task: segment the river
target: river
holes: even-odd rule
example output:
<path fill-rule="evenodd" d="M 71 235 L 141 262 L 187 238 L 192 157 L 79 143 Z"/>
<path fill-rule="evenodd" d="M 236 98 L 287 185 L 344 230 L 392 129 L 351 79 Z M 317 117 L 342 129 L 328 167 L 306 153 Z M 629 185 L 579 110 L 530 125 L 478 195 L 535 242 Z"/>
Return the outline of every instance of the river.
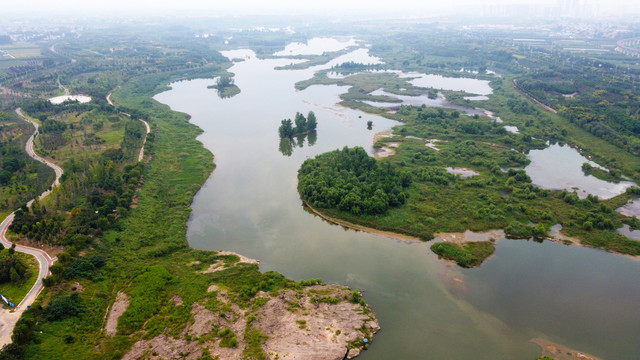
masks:
<path fill-rule="evenodd" d="M 235 251 L 260 260 L 262 271 L 274 270 L 294 279 L 322 278 L 325 282 L 342 284 L 363 290 L 365 300 L 370 303 L 379 319 L 382 329 L 361 359 L 533 359 L 540 355 L 540 348 L 528 340 L 538 336 L 608 359 L 632 359 L 640 353 L 640 279 L 640 262 L 597 250 L 546 242 L 499 240 L 495 255 L 478 269 L 464 270 L 438 259 L 429 249 L 430 243 L 401 241 L 347 229 L 329 223 L 304 210 L 296 189 L 298 168 L 306 158 L 345 146 L 362 146 L 372 154 L 373 133 L 391 128 L 395 123 L 387 119 L 336 106 L 339 94 L 347 91 L 346 87 L 314 85 L 302 91 L 295 91 L 294 82 L 310 78 L 316 69 L 276 71 L 273 67 L 291 64 L 289 59 L 258 59 L 249 52 L 241 51 L 228 56 L 245 59 L 230 68 L 242 93 L 223 100 L 208 86 L 214 83 L 213 79 L 185 81 L 172 84 L 172 90 L 157 95 L 155 99 L 192 116 L 191 121 L 205 131 L 199 138 L 215 155 L 216 169 L 194 199 L 187 234 L 190 245 L 198 249 Z M 318 118 L 317 140 L 311 147 L 308 141 L 295 147 L 289 157 L 279 151 L 278 127 L 280 120 L 313 110 Z M 373 121 L 373 131 L 367 130 L 367 120 Z"/>

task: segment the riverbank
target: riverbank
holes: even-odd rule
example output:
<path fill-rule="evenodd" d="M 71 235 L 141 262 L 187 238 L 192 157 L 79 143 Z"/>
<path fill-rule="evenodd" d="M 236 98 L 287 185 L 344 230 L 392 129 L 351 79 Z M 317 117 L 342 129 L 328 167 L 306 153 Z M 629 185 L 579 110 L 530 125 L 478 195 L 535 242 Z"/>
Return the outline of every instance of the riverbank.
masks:
<path fill-rule="evenodd" d="M 306 200 L 302 200 L 305 207 L 310 211 L 316 215 L 329 222 L 347 228 L 354 230 L 367 232 L 369 233 L 387 237 L 392 238 L 397 240 L 415 242 L 424 240 L 417 237 L 389 231 L 381 230 L 366 226 L 353 223 L 343 220 L 329 216 L 316 209 L 310 205 Z"/>
<path fill-rule="evenodd" d="M 104 280 L 98 283 L 82 280 L 84 304 L 94 310 L 106 324 L 110 310 L 115 306 L 120 316 L 111 317 L 108 329 L 104 327 L 97 331 L 86 323 L 91 320 L 85 316 L 69 319 L 68 327 L 88 329 L 73 333 L 76 338 L 91 339 L 88 347 L 68 345 L 63 348 L 52 339 L 44 336 L 41 343 L 33 344 L 29 351 L 34 354 L 46 354 L 48 349 L 57 349 L 57 357 L 72 356 L 90 358 L 100 354 L 117 352 L 123 356 L 136 357 L 137 351 L 148 352 L 151 346 L 155 355 L 151 358 L 167 358 L 177 354 L 174 350 L 190 352 L 189 358 L 204 356 L 263 358 L 268 352 L 277 353 L 282 357 L 304 359 L 323 359 L 342 358 L 349 347 L 349 358 L 357 356 L 379 327 L 371 309 L 362 299 L 359 292 L 338 285 L 320 285 L 318 280 L 296 283 L 275 272 L 261 273 L 256 262 L 233 253 L 195 250 L 187 247 L 186 226 L 194 196 L 214 169 L 213 156 L 196 138 L 203 131 L 189 122 L 189 115 L 176 112 L 154 101 L 152 107 L 147 107 L 145 117 L 154 131 L 149 162 L 145 162 L 144 179 L 138 194 L 137 207 L 121 221 L 120 229 L 103 234 L 95 245 L 115 270 L 103 273 Z M 111 101 L 135 110 L 150 94 L 136 94 L 134 80 L 110 96 Z M 46 322 L 41 326 L 45 333 L 53 328 L 59 329 L 57 324 Z M 121 300 L 126 296 L 130 302 L 126 307 Z"/>

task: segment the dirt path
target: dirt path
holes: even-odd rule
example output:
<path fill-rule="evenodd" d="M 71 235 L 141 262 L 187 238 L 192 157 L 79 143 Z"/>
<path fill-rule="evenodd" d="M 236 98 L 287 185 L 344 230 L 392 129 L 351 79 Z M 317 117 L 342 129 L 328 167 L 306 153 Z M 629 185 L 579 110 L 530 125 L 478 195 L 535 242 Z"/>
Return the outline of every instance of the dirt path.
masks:
<path fill-rule="evenodd" d="M 24 311 L 33 303 L 44 287 L 42 279 L 50 274 L 49 267 L 55 262 L 56 258 L 52 258 L 44 251 L 40 249 L 21 245 L 17 245 L 15 250 L 21 252 L 35 256 L 39 264 L 39 273 L 36 282 L 15 309 L 11 310 L 4 309 L 0 311 L 0 347 L 10 343 L 13 330 L 18 320 Z M 60 167 L 36 155 L 33 149 L 33 142 L 38 132 L 38 124 L 27 119 L 23 114 L 19 107 L 15 111 L 22 119 L 33 124 L 35 128 L 34 132 L 28 140 L 26 144 L 25 149 L 30 157 L 45 164 L 50 167 L 55 171 L 55 179 L 51 187 L 59 186 L 59 180 L 62 175 L 63 171 Z M 7 240 L 5 235 L 15 216 L 15 212 L 7 216 L 0 225 L 0 242 L 6 247 L 11 247 L 12 243 Z M 38 198 L 43 198 L 50 194 L 51 190 L 45 190 Z M 27 205 L 30 206 L 34 200 L 30 200 Z"/>
<path fill-rule="evenodd" d="M 68 88 L 62 85 L 59 78 L 58 77 L 57 82 L 58 86 L 62 89 L 63 89 L 65 97 L 70 95 L 70 92 Z"/>
<path fill-rule="evenodd" d="M 513 83 L 514 87 L 517 91 L 528 99 L 536 104 L 545 110 L 545 111 L 556 114 L 557 112 L 558 111 L 544 104 L 527 94 L 518 87 L 517 82 L 514 78 Z"/>
<path fill-rule="evenodd" d="M 138 119 L 142 122 L 143 122 L 146 128 L 146 132 L 145 137 L 142 144 L 138 158 L 138 160 L 139 162 L 143 160 L 144 153 L 144 149 L 147 139 L 147 137 L 150 132 L 150 127 L 147 121 L 140 119 Z"/>
<path fill-rule="evenodd" d="M 145 125 L 146 131 L 145 138 L 144 138 L 142 146 L 139 153 L 138 160 L 138 161 L 142 161 L 144 156 L 144 147 L 146 143 L 147 137 L 147 136 L 150 132 L 150 127 L 147 121 L 146 121 L 142 119 L 138 119 Z M 110 106 L 115 106 L 113 102 L 112 102 L 110 98 L 112 94 L 112 92 L 111 92 L 106 96 L 106 100 Z M 130 117 L 130 114 L 125 113 L 121 113 L 123 114 Z"/>

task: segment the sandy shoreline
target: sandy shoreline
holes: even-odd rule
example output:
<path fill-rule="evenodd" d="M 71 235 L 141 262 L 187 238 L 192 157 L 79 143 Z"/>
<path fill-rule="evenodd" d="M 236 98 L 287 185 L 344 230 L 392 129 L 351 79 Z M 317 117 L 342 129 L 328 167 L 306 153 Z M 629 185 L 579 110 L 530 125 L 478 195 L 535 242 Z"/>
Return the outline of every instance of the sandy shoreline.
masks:
<path fill-rule="evenodd" d="M 312 212 L 327 221 L 350 229 L 362 231 L 391 238 L 398 240 L 414 242 L 421 241 L 419 242 L 425 241 L 417 237 L 402 234 L 389 231 L 381 230 L 352 223 L 342 220 L 331 217 L 321 212 L 313 207 L 306 201 L 302 200 L 305 206 Z"/>
<path fill-rule="evenodd" d="M 479 232 L 474 232 L 468 229 L 464 232 L 434 233 L 434 241 L 451 242 L 460 246 L 466 243 L 484 241 L 499 240 L 507 237 L 503 229 L 495 229 Z M 343 220 L 331 217 L 314 208 L 304 200 L 302 200 L 304 204 L 310 211 L 331 223 L 355 230 L 383 236 L 398 240 L 412 242 L 423 242 L 432 240 L 424 240 L 417 237 L 394 232 L 381 230 L 353 223 Z M 573 245 L 605 251 L 614 254 L 623 256 L 635 261 L 640 261 L 640 256 L 634 256 L 606 250 L 584 244 L 578 238 L 566 236 L 559 231 L 544 239 L 568 245 Z"/>

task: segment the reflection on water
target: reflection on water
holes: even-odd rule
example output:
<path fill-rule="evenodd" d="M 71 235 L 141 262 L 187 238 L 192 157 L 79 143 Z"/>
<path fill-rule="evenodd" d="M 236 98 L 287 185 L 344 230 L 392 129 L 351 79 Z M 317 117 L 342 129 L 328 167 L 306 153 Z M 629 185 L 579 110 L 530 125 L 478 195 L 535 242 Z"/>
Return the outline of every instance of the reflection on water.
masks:
<path fill-rule="evenodd" d="M 215 155 L 216 169 L 194 199 L 187 235 L 191 246 L 200 249 L 225 249 L 260 259 L 262 270 L 276 270 L 293 279 L 320 278 L 327 282 L 345 284 L 365 291 L 364 296 L 379 317 L 382 329 L 361 359 L 534 359 L 540 354 L 539 348 L 528 341 L 533 337 L 548 336 L 557 342 L 607 358 L 633 359 L 640 351 L 637 336 L 640 332 L 640 287 L 637 279 L 640 263 L 596 250 L 549 243 L 499 240 L 495 256 L 478 269 L 464 270 L 438 259 L 429 249 L 430 243 L 415 242 L 409 243 L 329 224 L 313 214 L 304 211 L 297 190 L 297 170 L 306 158 L 346 146 L 362 146 L 371 154 L 374 133 L 366 130 L 366 122 L 373 121 L 378 129 L 389 129 L 397 122 L 335 105 L 344 89 L 338 86 L 313 86 L 301 91 L 294 90 L 294 83 L 312 77 L 314 69 L 275 72 L 274 67 L 288 64 L 291 60 L 275 59 L 260 60 L 252 56 L 230 68 L 242 93 L 230 99 L 212 98 L 206 88 L 212 80 L 194 80 L 172 84 L 172 89 L 154 98 L 192 116 L 191 121 L 205 131 L 199 138 Z M 297 111 L 313 111 L 319 119 L 315 146 L 296 147 L 288 157 L 273 146 L 280 141 L 276 130 L 281 119 Z"/>
<path fill-rule="evenodd" d="M 418 96 L 396 95 L 398 94 L 389 93 L 381 89 L 379 89 L 369 93 L 374 96 L 386 96 L 401 100 L 401 103 L 392 102 L 362 101 L 362 102 L 375 107 L 383 107 L 396 110 L 398 109 L 400 105 L 410 105 L 419 106 L 424 105 L 428 107 L 443 108 L 458 110 L 463 111 L 468 115 L 486 115 L 485 111 L 481 109 L 463 106 L 449 102 L 442 93 L 438 93 L 435 99 L 430 98 L 427 92 Z"/>
<path fill-rule="evenodd" d="M 601 180 L 591 175 L 585 175 L 582 169 L 582 163 L 588 163 L 594 166 L 600 166 L 595 163 L 582 156 L 577 150 L 571 147 L 554 144 L 543 150 L 531 150 L 527 157 L 532 161 L 525 169 L 527 173 L 531 178 L 534 185 L 547 189 L 572 191 L 576 190 L 579 198 L 586 198 L 588 194 L 595 195 L 602 199 L 608 199 L 623 193 L 629 187 L 635 184 L 628 181 L 613 183 Z"/>
<path fill-rule="evenodd" d="M 630 226 L 626 224 L 624 224 L 622 228 L 616 230 L 617 233 L 625 236 L 630 239 L 635 240 L 639 240 L 640 242 L 640 230 L 632 230 Z"/>
<path fill-rule="evenodd" d="M 284 56 L 307 55 L 321 55 L 326 52 L 333 52 L 345 49 L 351 46 L 355 46 L 356 42 L 353 38 L 345 39 L 317 37 L 308 40 L 306 43 L 297 42 L 288 44 L 284 50 L 274 53 L 273 56 Z"/>
<path fill-rule="evenodd" d="M 291 156 L 295 148 L 297 147 L 301 148 L 304 147 L 305 140 L 307 140 L 307 144 L 309 147 L 314 146 L 317 140 L 317 133 L 316 131 L 306 134 L 298 135 L 293 138 L 281 138 L 279 144 L 279 151 L 285 156 Z"/>
<path fill-rule="evenodd" d="M 463 91 L 471 94 L 484 95 L 488 95 L 492 93 L 492 89 L 489 85 L 489 81 L 463 77 L 459 78 L 447 77 L 441 75 L 414 73 L 403 73 L 402 77 L 411 77 L 416 79 L 409 80 L 414 86 L 455 91 Z"/>

